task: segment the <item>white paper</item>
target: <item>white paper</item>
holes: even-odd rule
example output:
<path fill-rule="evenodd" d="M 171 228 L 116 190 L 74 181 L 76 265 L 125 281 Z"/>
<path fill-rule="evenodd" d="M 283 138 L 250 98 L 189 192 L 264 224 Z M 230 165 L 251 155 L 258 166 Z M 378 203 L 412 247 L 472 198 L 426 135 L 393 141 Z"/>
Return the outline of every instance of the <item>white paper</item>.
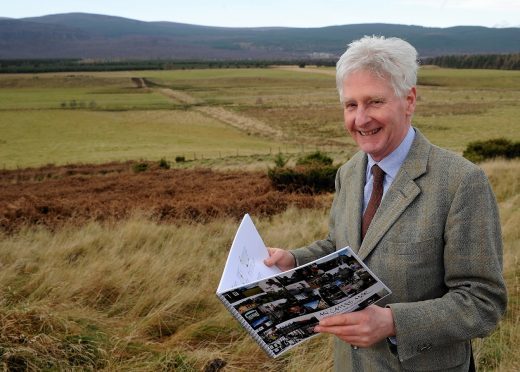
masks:
<path fill-rule="evenodd" d="M 269 255 L 268 251 L 262 239 L 248 214 L 245 214 L 236 234 L 230 250 L 217 292 L 219 293 L 251 282 L 257 281 L 278 274 L 282 272 L 277 266 L 267 267 L 263 262 Z"/>

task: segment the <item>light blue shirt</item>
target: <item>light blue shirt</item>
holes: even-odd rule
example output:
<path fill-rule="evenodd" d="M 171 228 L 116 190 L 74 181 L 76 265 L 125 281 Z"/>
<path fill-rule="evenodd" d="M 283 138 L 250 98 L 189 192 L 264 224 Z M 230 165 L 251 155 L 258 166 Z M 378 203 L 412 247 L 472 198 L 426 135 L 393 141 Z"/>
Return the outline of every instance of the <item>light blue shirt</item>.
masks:
<path fill-rule="evenodd" d="M 376 164 L 385 172 L 385 176 L 383 186 L 383 198 L 389 188 L 393 182 L 396 176 L 408 154 L 415 137 L 415 131 L 410 125 L 410 127 L 405 137 L 399 146 L 391 153 L 380 161 L 376 163 L 368 153 L 368 159 L 366 171 L 366 181 L 364 191 L 363 214 L 369 201 L 373 186 L 373 177 L 371 171 L 371 167 Z"/>

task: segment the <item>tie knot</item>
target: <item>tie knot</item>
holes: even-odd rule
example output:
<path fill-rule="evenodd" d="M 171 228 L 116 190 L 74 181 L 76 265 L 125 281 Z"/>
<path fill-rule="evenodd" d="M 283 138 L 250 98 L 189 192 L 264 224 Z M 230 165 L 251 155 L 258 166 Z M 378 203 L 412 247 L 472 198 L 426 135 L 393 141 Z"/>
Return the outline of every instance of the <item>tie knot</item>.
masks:
<path fill-rule="evenodd" d="M 374 183 L 381 184 L 383 183 L 383 181 L 385 173 L 378 165 L 373 165 L 371 169 L 372 174 L 374 178 L 373 181 Z"/>

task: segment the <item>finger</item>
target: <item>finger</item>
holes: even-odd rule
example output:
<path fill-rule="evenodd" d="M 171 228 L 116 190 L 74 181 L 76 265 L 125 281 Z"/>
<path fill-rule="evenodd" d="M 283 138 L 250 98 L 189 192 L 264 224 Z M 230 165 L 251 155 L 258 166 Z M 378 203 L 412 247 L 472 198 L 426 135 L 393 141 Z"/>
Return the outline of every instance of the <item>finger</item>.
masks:
<path fill-rule="evenodd" d="M 357 329 L 356 331 L 356 326 L 323 326 L 319 325 L 314 328 L 315 332 L 333 334 L 333 335 L 342 336 L 359 336 Z"/>
<path fill-rule="evenodd" d="M 348 343 L 354 344 L 359 346 L 366 345 L 367 337 L 358 333 L 354 327 L 315 327 L 315 332 L 322 333 L 330 334 L 335 336 L 339 338 Z"/>
<path fill-rule="evenodd" d="M 264 264 L 268 266 L 273 266 L 280 258 L 280 252 L 277 250 L 273 248 L 268 248 L 269 257 L 268 258 L 264 260 Z"/>
<path fill-rule="evenodd" d="M 326 327 L 335 326 L 340 326 L 353 325 L 358 323 L 356 320 L 357 317 L 355 313 L 351 313 L 349 314 L 342 314 L 328 317 L 321 320 L 320 319 L 319 325 L 322 326 Z"/>

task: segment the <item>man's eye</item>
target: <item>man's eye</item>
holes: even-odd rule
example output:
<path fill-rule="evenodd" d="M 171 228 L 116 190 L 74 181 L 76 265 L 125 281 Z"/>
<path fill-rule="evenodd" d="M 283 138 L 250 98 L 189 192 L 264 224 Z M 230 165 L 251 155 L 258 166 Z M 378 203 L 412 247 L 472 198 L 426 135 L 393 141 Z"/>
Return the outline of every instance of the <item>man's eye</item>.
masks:
<path fill-rule="evenodd" d="M 370 102 L 370 103 L 375 106 L 379 106 L 383 104 L 384 104 L 384 100 L 382 99 L 375 99 Z"/>
<path fill-rule="evenodd" d="M 357 105 L 354 103 L 350 102 L 346 102 L 345 104 L 344 102 L 344 108 L 347 110 L 353 110 Z"/>

